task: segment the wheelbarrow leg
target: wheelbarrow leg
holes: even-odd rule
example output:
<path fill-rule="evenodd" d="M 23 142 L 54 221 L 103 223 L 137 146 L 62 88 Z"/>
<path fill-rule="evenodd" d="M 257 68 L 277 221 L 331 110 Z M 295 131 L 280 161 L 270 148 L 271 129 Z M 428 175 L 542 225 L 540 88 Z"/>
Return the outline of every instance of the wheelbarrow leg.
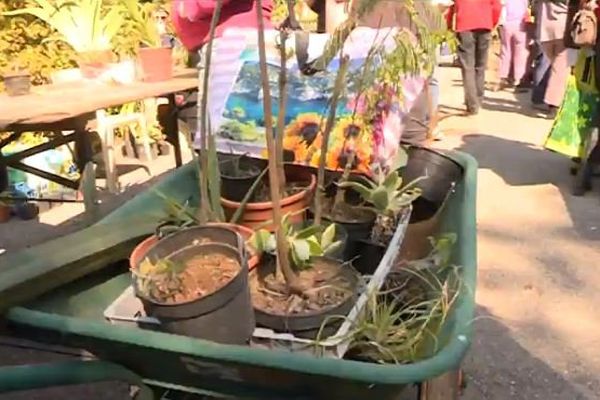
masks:
<path fill-rule="evenodd" d="M 451 371 L 425 382 L 421 382 L 419 385 L 418 396 L 418 400 L 457 400 L 461 394 L 462 384 L 462 370 L 457 370 Z"/>

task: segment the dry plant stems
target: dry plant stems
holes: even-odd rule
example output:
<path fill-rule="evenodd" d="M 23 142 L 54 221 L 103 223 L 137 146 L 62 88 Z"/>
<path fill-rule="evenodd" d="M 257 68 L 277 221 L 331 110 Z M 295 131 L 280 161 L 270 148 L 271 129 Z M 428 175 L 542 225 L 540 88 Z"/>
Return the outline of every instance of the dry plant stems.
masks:
<path fill-rule="evenodd" d="M 283 158 L 283 142 L 285 126 L 285 115 L 287 100 L 287 61 L 286 44 L 288 37 L 288 32 L 283 28 L 280 33 L 280 68 L 278 84 L 279 84 L 279 97 L 276 139 L 276 152 L 277 170 L 279 174 L 280 185 L 279 189 L 282 196 L 285 196 L 286 180 Z"/>
<path fill-rule="evenodd" d="M 208 117 L 207 113 L 208 97 L 208 92 L 210 77 L 210 69 L 212 54 L 212 50 L 216 27 L 219 20 L 222 7 L 222 0 L 218 0 L 212 17 L 209 34 L 209 40 L 207 44 L 206 55 L 206 61 L 204 67 L 204 71 L 202 91 L 201 106 L 199 111 L 201 143 L 200 146 L 200 169 L 199 173 L 200 185 L 200 199 L 199 218 L 202 223 L 206 223 L 210 217 L 208 178 L 208 153 L 207 149 L 208 143 Z"/>
<path fill-rule="evenodd" d="M 276 151 L 276 146 L 273 133 L 273 125 L 272 106 L 270 88 L 266 57 L 266 51 L 262 5 L 262 0 L 257 0 L 256 8 L 257 12 L 258 46 L 261 81 L 263 92 L 263 103 L 267 148 L 269 156 L 268 159 L 269 178 L 271 199 L 273 206 L 273 220 L 276 227 L 277 263 L 280 271 L 283 275 L 288 288 L 292 293 L 301 294 L 304 289 L 298 277 L 291 267 L 289 258 L 288 245 L 282 225 L 281 198 L 279 176 L 277 169 L 277 162 L 274 155 Z"/>
<path fill-rule="evenodd" d="M 315 200 L 314 226 L 320 226 L 323 212 L 323 204 L 325 193 L 324 183 L 325 173 L 325 166 L 330 134 L 333 128 L 335 121 L 338 101 L 342 93 L 346 75 L 348 71 L 350 60 L 349 56 L 345 55 L 341 59 L 333 90 L 331 101 L 330 108 L 322 138 L 321 150 L 318 169 L 317 186 L 317 192 Z"/>

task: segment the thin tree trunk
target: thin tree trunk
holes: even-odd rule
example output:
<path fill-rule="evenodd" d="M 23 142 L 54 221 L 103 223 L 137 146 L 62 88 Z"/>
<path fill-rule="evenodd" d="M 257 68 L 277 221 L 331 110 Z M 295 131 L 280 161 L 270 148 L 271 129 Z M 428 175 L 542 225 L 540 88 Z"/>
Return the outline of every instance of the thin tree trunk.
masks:
<path fill-rule="evenodd" d="M 208 120 L 207 110 L 208 106 L 208 92 L 210 77 L 210 69 L 212 54 L 212 50 L 216 27 L 219 20 L 222 6 L 222 0 L 217 0 L 217 4 L 212 17 L 209 35 L 209 39 L 206 50 L 202 91 L 201 105 L 199 114 L 200 120 L 200 132 L 201 136 L 200 157 L 200 208 L 199 219 L 201 223 L 207 222 L 211 215 L 211 211 L 208 184 L 208 128 L 207 124 Z"/>
<path fill-rule="evenodd" d="M 276 141 L 276 150 L 277 170 L 279 174 L 280 185 L 279 189 L 282 196 L 285 196 L 286 180 L 283 158 L 283 142 L 285 126 L 285 115 L 287 100 L 287 68 L 286 45 L 288 34 L 285 30 L 280 33 L 280 59 L 279 88 L 279 108 L 277 124 Z"/>
<path fill-rule="evenodd" d="M 332 95 L 330 109 L 323 134 L 322 138 L 321 151 L 318 170 L 317 185 L 317 194 L 315 200 L 315 207 L 314 224 L 320 227 L 322 218 L 324 195 L 325 190 L 324 186 L 325 166 L 330 134 L 335 122 L 338 101 L 343 89 L 343 87 L 350 60 L 348 56 L 343 56 L 339 67 Z"/>
<path fill-rule="evenodd" d="M 273 220 L 276 227 L 277 256 L 278 266 L 286 281 L 286 283 L 291 292 L 302 293 L 303 289 L 299 279 L 292 269 L 288 256 L 289 252 L 285 233 L 282 228 L 280 185 L 276 159 L 274 155 L 276 151 L 276 146 L 273 134 L 273 126 L 272 107 L 269 80 L 266 59 L 263 13 L 262 10 L 262 0 L 257 0 L 257 6 L 258 48 L 260 64 L 261 81 L 263 92 L 264 119 L 265 123 L 267 148 L 268 149 L 269 177 L 271 197 L 271 201 L 273 205 Z"/>

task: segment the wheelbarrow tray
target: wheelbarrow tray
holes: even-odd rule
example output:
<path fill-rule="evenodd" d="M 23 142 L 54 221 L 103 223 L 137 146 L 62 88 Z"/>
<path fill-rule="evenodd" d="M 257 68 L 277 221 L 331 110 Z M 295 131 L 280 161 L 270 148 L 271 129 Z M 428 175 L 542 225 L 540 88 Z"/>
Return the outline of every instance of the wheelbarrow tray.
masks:
<path fill-rule="evenodd" d="M 116 366 L 107 376 L 131 381 L 130 371 L 152 385 L 192 392 L 208 392 L 241 397 L 263 399 L 364 399 L 368 396 L 378 399 L 395 398 L 403 385 L 427 381 L 459 367 L 471 341 L 476 279 L 476 234 L 475 211 L 477 165 L 473 157 L 454 151 L 450 156 L 463 166 L 464 179 L 457 184 L 443 212 L 442 232 L 455 232 L 458 238 L 453 254 L 453 263 L 463 266 L 463 287 L 443 330 L 442 346 L 434 356 L 422 361 L 405 365 L 383 365 L 341 359 L 321 358 L 303 354 L 218 344 L 197 339 L 111 324 L 104 319 L 103 312 L 131 282 L 125 263 L 114 265 L 114 261 L 125 258 L 135 242 L 151 231 L 151 227 L 163 214 L 163 200 L 152 190 L 142 193 L 92 227 L 5 258 L 10 262 L 8 279 L 20 283 L 21 292 L 31 280 L 19 281 L 19 271 L 26 275 L 34 268 L 47 268 L 48 263 L 68 262 L 76 272 L 79 268 L 88 269 L 82 277 L 66 284 L 52 284 L 62 281 L 51 274 L 44 280 L 38 279 L 29 290 L 46 293 L 33 300 L 7 310 L 4 315 L 8 334 L 45 343 L 85 349 L 102 361 L 95 368 L 96 372 Z M 181 201 L 197 202 L 195 168 L 189 164 L 175 171 L 154 188 Z M 14 388 L 40 387 L 44 385 L 33 380 L 40 378 L 32 369 L 14 370 L 0 369 L 0 392 L 8 386 Z M 91 380 L 87 374 L 80 372 L 70 363 L 55 366 L 51 371 L 55 375 L 64 375 L 60 383 L 83 383 Z M 0 283 L 0 295 L 9 290 Z M 85 267 L 93 261 L 95 268 Z M 124 248 L 117 243 L 128 243 Z"/>

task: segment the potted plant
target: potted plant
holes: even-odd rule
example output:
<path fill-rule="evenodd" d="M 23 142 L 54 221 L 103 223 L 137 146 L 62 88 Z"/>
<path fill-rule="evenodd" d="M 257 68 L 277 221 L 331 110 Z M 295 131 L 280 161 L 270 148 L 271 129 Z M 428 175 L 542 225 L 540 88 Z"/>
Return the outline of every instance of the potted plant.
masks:
<path fill-rule="evenodd" d="M 219 166 L 221 174 L 221 194 L 223 198 L 229 199 L 238 202 L 242 202 L 245 197 L 261 174 L 261 168 L 255 162 L 245 155 L 240 155 L 233 154 L 229 155 L 224 155 L 220 161 Z"/>
<path fill-rule="evenodd" d="M 121 27 L 124 21 L 122 9 L 119 5 L 104 8 L 104 0 L 81 0 L 77 1 L 65 0 L 58 0 L 54 2 L 49 2 L 45 0 L 31 0 L 35 6 L 3 13 L 9 16 L 29 14 L 35 16 L 49 25 L 52 29 L 56 30 L 58 35 L 55 39 L 63 41 L 70 45 L 77 53 L 77 61 L 81 69 L 82 76 L 88 78 L 96 78 L 106 71 L 114 58 L 111 48 L 111 41 Z"/>
<path fill-rule="evenodd" d="M 6 92 L 9 96 L 18 96 L 25 95 L 30 93 L 31 85 L 31 76 L 29 72 L 25 69 L 21 67 L 15 62 L 8 72 L 3 75 L 3 79 Z"/>
<path fill-rule="evenodd" d="M 142 80 L 148 82 L 154 82 L 167 80 L 171 78 L 173 74 L 173 60 L 172 49 L 163 45 L 162 39 L 156 23 L 152 16 L 151 5 L 145 5 L 140 3 L 136 0 L 123 0 L 129 15 L 133 22 L 135 29 L 141 34 L 141 47 L 138 54 L 138 60 L 142 76 Z"/>
<path fill-rule="evenodd" d="M 254 318 L 249 298 L 247 263 L 239 249 L 230 245 L 213 241 L 203 242 L 198 240 L 199 236 L 194 232 L 195 239 L 189 245 L 182 247 L 179 236 L 190 236 L 190 231 L 183 230 L 172 235 L 160 246 L 154 245 L 143 260 L 132 270 L 134 289 L 137 297 L 141 300 L 147 314 L 156 318 L 161 322 L 161 326 L 166 332 L 201 338 L 227 344 L 247 344 L 254 329 Z"/>
<path fill-rule="evenodd" d="M 403 186 L 403 182 L 397 169 L 392 167 L 386 175 L 380 166 L 375 166 L 376 171 L 373 180 L 364 179 L 363 183 L 348 181 L 340 183 L 340 187 L 349 187 L 357 191 L 363 199 L 377 214 L 368 240 L 360 240 L 360 245 L 357 249 L 361 256 L 356 265 L 359 271 L 366 274 L 372 273 L 382 257 L 395 231 L 403 211 L 410 208 L 411 203 L 420 196 L 421 190 L 415 186 L 426 177 L 418 177 L 408 184 Z"/>
<path fill-rule="evenodd" d="M 39 213 L 39 208 L 37 204 L 28 202 L 18 202 L 15 206 L 14 211 L 16 216 L 23 220 L 32 220 L 38 217 Z"/>

